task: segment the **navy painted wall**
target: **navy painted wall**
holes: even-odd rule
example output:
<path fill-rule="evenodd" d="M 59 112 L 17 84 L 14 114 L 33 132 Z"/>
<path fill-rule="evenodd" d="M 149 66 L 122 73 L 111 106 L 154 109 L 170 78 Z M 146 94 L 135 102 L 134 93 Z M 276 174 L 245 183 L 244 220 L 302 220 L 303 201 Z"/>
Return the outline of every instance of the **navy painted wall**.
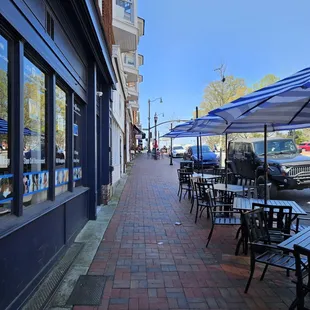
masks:
<path fill-rule="evenodd" d="M 88 192 L 84 192 L 83 194 L 61 205 L 3 238 L 0 237 L 0 309 L 5 309 L 31 282 L 36 280 L 35 276 L 39 274 L 60 251 L 66 243 L 72 241 L 73 237 L 80 231 L 87 221 L 88 198 Z M 18 309 L 14 305 L 10 309 Z"/>

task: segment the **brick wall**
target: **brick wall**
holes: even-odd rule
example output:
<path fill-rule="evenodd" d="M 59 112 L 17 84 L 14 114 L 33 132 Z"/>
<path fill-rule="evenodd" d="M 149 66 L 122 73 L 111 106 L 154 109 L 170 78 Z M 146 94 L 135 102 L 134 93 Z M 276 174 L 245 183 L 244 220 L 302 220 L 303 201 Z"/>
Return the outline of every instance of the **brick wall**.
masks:
<path fill-rule="evenodd" d="M 111 2 L 115 0 L 100 0 L 98 1 L 102 1 L 102 16 L 104 29 L 106 38 L 110 52 L 111 55 L 112 53 L 112 46 L 114 43 L 114 39 L 112 25 L 112 18 L 113 20 L 112 9 L 113 6 Z"/>

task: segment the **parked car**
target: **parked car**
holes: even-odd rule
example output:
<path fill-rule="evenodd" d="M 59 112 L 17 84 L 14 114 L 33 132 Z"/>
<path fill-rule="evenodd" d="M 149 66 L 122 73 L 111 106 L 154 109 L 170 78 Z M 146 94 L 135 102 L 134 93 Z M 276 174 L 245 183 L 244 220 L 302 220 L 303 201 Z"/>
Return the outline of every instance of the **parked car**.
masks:
<path fill-rule="evenodd" d="M 173 158 L 180 157 L 182 158 L 184 156 L 185 150 L 183 147 L 184 146 L 173 146 L 172 149 L 172 156 Z M 171 152 L 170 155 L 171 157 Z"/>
<path fill-rule="evenodd" d="M 293 189 L 297 189 L 301 190 L 310 186 L 310 157 L 305 156 L 300 154 L 301 150 L 298 150 L 292 139 L 286 138 L 272 138 L 267 140 L 267 158 L 269 170 L 268 173 L 268 182 L 271 182 L 271 188 L 270 197 L 276 198 L 278 190 Z M 264 184 L 264 140 L 260 138 L 256 139 L 236 140 L 230 142 L 228 148 L 228 170 L 235 175 L 239 175 L 246 178 L 256 180 L 256 185 Z"/>
<path fill-rule="evenodd" d="M 186 160 L 190 160 L 194 161 L 194 167 L 197 168 L 203 166 L 204 168 L 207 167 L 218 167 L 219 165 L 219 159 L 217 155 L 212 151 L 208 145 L 202 145 L 202 157 L 198 152 L 198 147 L 196 146 L 192 146 L 188 147 L 187 151 L 184 156 L 185 161 Z"/>
<path fill-rule="evenodd" d="M 307 151 L 310 151 L 310 143 L 308 142 L 303 142 L 305 143 L 301 143 L 298 147 L 299 149 Z"/>

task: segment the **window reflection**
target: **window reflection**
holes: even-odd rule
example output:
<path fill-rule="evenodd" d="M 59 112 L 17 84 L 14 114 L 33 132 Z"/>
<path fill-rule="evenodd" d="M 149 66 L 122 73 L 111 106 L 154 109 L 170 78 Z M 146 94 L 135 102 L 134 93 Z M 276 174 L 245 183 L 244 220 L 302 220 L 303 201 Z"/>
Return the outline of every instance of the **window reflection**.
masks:
<path fill-rule="evenodd" d="M 82 180 L 82 166 L 81 168 L 82 162 L 81 163 L 82 155 L 82 135 L 81 137 L 82 131 L 82 107 L 79 103 L 75 102 L 74 107 L 74 123 L 73 127 L 74 141 L 74 161 L 73 159 L 74 165 L 73 174 L 74 186 L 78 186 L 82 185 L 81 178 Z"/>
<path fill-rule="evenodd" d="M 46 100 L 45 77 L 44 73 L 25 57 L 24 58 L 24 135 L 24 175 L 23 179 L 24 189 L 24 197 L 23 201 L 25 206 L 43 201 L 47 199 L 48 180 L 47 159 L 46 120 Z"/>
<path fill-rule="evenodd" d="M 6 214 L 10 214 L 10 208 L 11 202 L 13 195 L 13 176 L 11 173 L 9 141 L 9 120 L 8 115 L 9 111 L 8 106 L 8 63 L 9 65 L 8 56 L 8 41 L 4 37 L 0 35 L 0 216 Z"/>
<path fill-rule="evenodd" d="M 69 172 L 67 167 L 66 154 L 66 97 L 66 93 L 58 86 L 56 86 L 56 135 L 55 139 L 56 143 L 56 159 L 55 184 L 56 188 L 55 193 L 57 195 L 67 190 L 67 185 L 69 176 Z"/>

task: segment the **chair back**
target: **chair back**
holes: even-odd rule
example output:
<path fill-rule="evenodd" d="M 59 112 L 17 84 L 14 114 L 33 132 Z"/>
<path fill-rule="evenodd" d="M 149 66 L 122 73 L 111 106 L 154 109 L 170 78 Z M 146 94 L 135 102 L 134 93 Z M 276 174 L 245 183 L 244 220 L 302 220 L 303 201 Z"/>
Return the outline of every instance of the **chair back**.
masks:
<path fill-rule="evenodd" d="M 208 189 L 208 184 L 205 182 L 195 182 L 195 185 L 197 193 L 197 197 L 199 197 L 202 201 L 206 202 L 208 197 L 207 198 L 206 192 Z"/>
<path fill-rule="evenodd" d="M 304 297 L 305 295 L 304 290 L 310 291 L 310 267 L 309 263 L 305 263 L 305 257 L 307 262 L 310 262 L 310 250 L 307 249 L 299 245 L 295 244 L 294 247 L 294 251 L 296 271 L 296 279 L 297 277 L 296 290 L 297 300 L 298 304 L 297 305 L 297 309 L 304 309 Z M 304 282 L 304 278 L 308 279 Z"/>
<path fill-rule="evenodd" d="M 243 214 L 244 218 L 244 220 L 248 233 L 250 242 L 253 244 L 260 242 L 265 242 L 270 243 L 270 239 L 267 225 L 264 210 L 263 208 L 258 208 L 260 209 L 255 209 L 251 211 L 247 212 Z"/>
<path fill-rule="evenodd" d="M 290 232 L 292 221 L 292 207 L 290 206 L 277 206 L 265 204 L 253 203 L 252 205 L 252 209 L 261 208 L 263 208 L 264 211 L 268 229 L 271 230 L 280 231 L 287 234 L 290 234 Z"/>
<path fill-rule="evenodd" d="M 244 186 L 243 190 L 242 197 L 250 199 L 252 198 L 253 199 L 257 199 L 258 197 L 258 190 L 256 186 Z"/>

